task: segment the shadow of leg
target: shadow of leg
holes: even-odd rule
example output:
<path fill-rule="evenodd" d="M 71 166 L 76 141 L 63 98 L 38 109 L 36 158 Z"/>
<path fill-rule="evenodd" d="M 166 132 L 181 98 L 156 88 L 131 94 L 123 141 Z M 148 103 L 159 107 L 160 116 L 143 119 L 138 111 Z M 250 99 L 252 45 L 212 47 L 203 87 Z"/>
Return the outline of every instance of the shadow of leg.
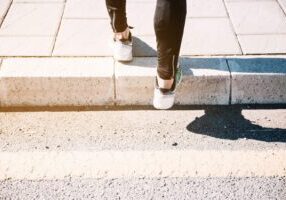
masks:
<path fill-rule="evenodd" d="M 157 51 L 148 44 L 139 38 L 135 36 L 133 36 L 133 55 L 136 57 L 156 57 L 157 55 Z"/>
<path fill-rule="evenodd" d="M 205 110 L 205 115 L 199 118 L 197 118 L 187 126 L 187 130 L 188 130 L 194 133 L 206 135 L 217 138 L 223 139 L 236 140 L 242 138 L 252 139 L 261 141 L 270 142 L 286 142 L 286 129 L 273 128 L 269 128 L 263 127 L 259 125 L 254 124 L 243 116 L 241 108 L 231 108 L 221 109 L 213 108 Z"/>

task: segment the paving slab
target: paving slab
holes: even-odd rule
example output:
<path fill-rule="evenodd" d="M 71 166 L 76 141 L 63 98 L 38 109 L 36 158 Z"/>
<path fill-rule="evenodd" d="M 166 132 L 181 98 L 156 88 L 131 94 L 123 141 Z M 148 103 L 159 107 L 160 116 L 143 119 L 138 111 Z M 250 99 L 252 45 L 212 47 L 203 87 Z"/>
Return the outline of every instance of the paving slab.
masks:
<path fill-rule="evenodd" d="M 54 42 L 54 37 L 23 37 L 25 36 L 19 37 L 21 36 L 10 37 L 4 36 L 6 37 L 0 37 L 0 56 L 51 56 L 52 51 Z"/>
<path fill-rule="evenodd" d="M 109 19 L 108 13 L 106 7 L 105 1 L 103 0 L 95 1 L 97 0 L 68 0 L 65 7 L 64 18 L 87 18 L 91 19 L 98 18 L 107 18 Z"/>
<path fill-rule="evenodd" d="M 251 104 L 256 103 L 260 104 L 275 103 L 286 103 L 286 57 L 282 58 L 260 58 L 238 59 L 228 59 L 229 69 L 230 67 L 232 78 L 232 104 Z"/>
<path fill-rule="evenodd" d="M 91 32 L 92 36 L 87 36 L 79 37 L 78 42 L 84 40 L 88 43 L 90 43 L 90 48 L 86 48 L 87 44 L 83 50 L 80 46 L 74 50 L 75 47 L 63 47 L 58 49 L 57 44 L 56 46 L 54 55 L 83 55 L 86 53 L 79 53 L 84 51 L 93 52 L 97 53 L 89 53 L 93 55 L 98 55 L 102 56 L 111 55 L 111 41 L 112 29 L 110 25 L 110 21 L 107 12 L 105 2 L 100 2 L 87 0 L 87 4 L 82 4 L 82 2 L 77 0 L 70 0 L 67 4 L 64 16 L 65 19 L 78 19 L 85 20 L 84 24 L 81 23 L 84 21 L 76 21 L 72 22 L 64 20 L 63 23 L 64 34 L 60 29 L 60 40 L 68 35 L 73 35 L 88 34 L 87 28 Z M 154 1 L 130 1 L 127 5 L 127 12 L 129 23 L 129 25 L 134 26 L 132 33 L 134 37 L 134 56 L 156 56 L 156 40 L 153 25 L 153 17 L 156 5 Z M 101 26 L 98 26 L 93 29 L 90 27 L 97 26 L 92 23 L 88 21 L 92 19 L 101 19 L 102 21 Z M 141 14 L 140 18 L 138 18 L 138 14 L 136 11 L 139 7 L 147 11 Z M 95 40 L 100 40 L 101 48 L 98 48 L 98 45 L 94 45 L 92 37 Z M 102 37 L 98 36 L 98 32 L 102 31 L 103 28 L 104 30 Z M 73 26 L 75 26 L 75 30 L 65 31 L 66 27 L 73 29 Z M 93 11 L 101 7 L 104 8 L 99 12 L 95 12 Z M 73 53 L 67 54 L 64 52 L 69 49 Z M 78 29 L 84 30 L 80 33 L 78 31 Z M 77 26 L 84 27 L 79 29 Z M 106 33 L 109 34 L 107 39 Z M 83 25 L 89 23 L 91 25 Z M 77 34 L 73 34 L 76 30 Z M 93 37 L 97 34 L 97 38 Z M 65 23 L 70 24 L 66 26 Z M 71 25 L 74 23 L 77 25 Z"/>
<path fill-rule="evenodd" d="M 285 14 L 286 12 L 286 0 L 278 0 L 278 2 L 279 2 L 281 6 L 284 11 Z"/>
<path fill-rule="evenodd" d="M 112 40 L 112 31 L 109 22 L 109 20 L 105 19 L 64 19 L 61 24 L 61 25 L 57 39 L 54 50 L 53 55 L 60 56 L 111 56 L 112 54 L 111 44 Z"/>
<path fill-rule="evenodd" d="M 101 1 L 85 0 L 83 4 L 81 0 L 68 0 L 66 6 L 64 16 L 64 18 L 108 18 L 108 14 L 106 8 L 105 1 Z M 132 1 L 128 1 L 127 6 L 127 13 L 130 24 L 138 25 L 143 24 L 140 22 L 150 22 L 149 30 L 151 30 L 153 26 L 153 18 L 155 10 L 156 5 L 156 1 L 140 1 L 134 0 Z M 226 11 L 222 0 L 216 0 L 212 1 L 206 0 L 201 1 L 197 0 L 192 1 L 188 1 L 187 7 L 188 13 L 187 17 L 227 17 Z M 138 13 L 136 11 L 139 7 L 146 12 L 140 13 L 140 17 L 138 17 Z M 26 1 L 22 0 L 20 1 Z M 142 32 L 143 31 L 137 31 Z"/>
<path fill-rule="evenodd" d="M 236 37 L 232 30 L 231 25 L 229 19 L 225 18 L 194 18 L 192 19 L 187 19 L 185 29 L 181 51 L 182 55 L 210 55 L 237 54 L 242 54 Z"/>
<path fill-rule="evenodd" d="M 64 18 L 108 18 L 108 14 L 106 8 L 105 1 L 101 1 L 85 0 L 83 4 L 81 0 L 68 0 L 66 6 L 64 16 Z M 211 1 L 207 0 L 195 0 L 193 1 L 188 1 L 187 7 L 188 13 L 187 17 L 227 17 L 226 11 L 222 0 L 215 0 Z M 150 24 L 152 24 L 156 5 L 156 1 L 148 0 L 129 0 L 126 6 L 128 18 L 132 24 L 141 24 L 140 21 L 150 21 Z M 138 18 L 138 14 L 136 11 L 139 7 L 146 12 L 140 13 L 140 18 Z M 20 1 L 34 1 L 32 0 L 17 0 Z M 145 20 L 147 16 L 148 20 Z"/>
<path fill-rule="evenodd" d="M 286 33 L 285 35 L 281 34 L 282 35 L 239 35 L 238 38 L 242 48 L 244 54 L 273 54 L 286 53 Z"/>
<path fill-rule="evenodd" d="M 139 36 L 135 35 L 133 38 L 133 55 L 137 57 L 156 57 L 157 55 L 157 49 L 156 38 L 154 35 L 146 36 Z"/>
<path fill-rule="evenodd" d="M 1 0 L 0 3 L 0 25 L 1 23 L 4 18 L 4 17 L 6 14 L 9 8 L 12 1 L 13 0 Z"/>
<path fill-rule="evenodd" d="M 177 93 L 176 104 L 186 105 L 193 104 L 218 104 L 225 105 L 229 103 L 230 87 L 230 75 L 225 59 L 192 59 L 185 57 L 181 61 L 184 76 L 181 85 L 178 86 Z M 147 105 L 152 104 L 154 85 L 154 78 L 156 74 L 156 65 L 157 61 L 156 58 L 135 58 L 133 62 L 126 64 L 117 62 L 115 66 L 116 90 L 116 103 L 120 105 Z"/>
<path fill-rule="evenodd" d="M 226 2 L 230 17 L 235 29 L 237 34 L 273 34 L 286 33 L 286 17 L 279 5 L 276 1 L 228 1 Z"/>
<path fill-rule="evenodd" d="M 55 36 L 57 32 L 63 10 L 63 3 L 25 3 L 21 4 L 13 3 L 0 29 L 0 36 Z"/>
<path fill-rule="evenodd" d="M 187 3 L 187 8 L 188 6 L 187 13 L 187 17 L 227 17 L 227 13 L 225 8 L 223 0 L 188 0 Z"/>
<path fill-rule="evenodd" d="M 8 58 L 3 61 L 0 73 L 0 105 L 4 107 L 7 106 L 75 106 L 100 105 L 109 105 L 113 103 L 114 99 L 113 70 L 113 60 L 110 58 L 71 58 L 67 59 L 61 58 Z"/>
<path fill-rule="evenodd" d="M 67 0 L 13 0 L 14 3 L 49 3 L 60 2 L 64 2 Z"/>
<path fill-rule="evenodd" d="M 136 35 L 155 35 L 153 21 L 156 5 L 156 1 L 131 1 L 127 3 L 127 18 L 130 25 L 136 28 L 132 31 Z M 211 0 L 213 1 L 205 0 L 196 0 L 192 1 L 187 1 L 187 17 L 228 17 L 222 0 Z M 139 17 L 137 12 L 138 8 L 145 11 L 140 13 Z"/>
<path fill-rule="evenodd" d="M 127 5 L 127 16 L 128 22 L 130 26 L 134 26 L 133 32 L 135 36 L 136 35 L 140 36 L 143 35 L 155 35 L 153 21 L 156 5 L 156 1 L 146 2 L 132 1 L 134 2 L 128 2 Z M 139 7 L 141 11 L 138 10 Z"/>

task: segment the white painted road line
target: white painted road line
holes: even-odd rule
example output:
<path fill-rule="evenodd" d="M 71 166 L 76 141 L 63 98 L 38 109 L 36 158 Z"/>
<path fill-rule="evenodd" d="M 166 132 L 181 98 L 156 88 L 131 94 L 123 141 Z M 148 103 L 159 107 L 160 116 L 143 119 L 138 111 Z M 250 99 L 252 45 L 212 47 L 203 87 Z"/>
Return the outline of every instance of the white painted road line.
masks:
<path fill-rule="evenodd" d="M 191 150 L 181 151 L 169 150 L 167 151 L 111 151 L 89 152 L 80 151 L 66 152 L 0 152 L 0 180 L 9 179 L 21 179 L 38 180 L 63 179 L 68 177 L 79 178 L 116 178 L 133 177 L 137 178 L 144 177 L 154 178 L 159 177 L 229 177 L 252 177 L 257 176 L 261 177 L 278 176 L 286 176 L 286 151 L 201 151 Z"/>

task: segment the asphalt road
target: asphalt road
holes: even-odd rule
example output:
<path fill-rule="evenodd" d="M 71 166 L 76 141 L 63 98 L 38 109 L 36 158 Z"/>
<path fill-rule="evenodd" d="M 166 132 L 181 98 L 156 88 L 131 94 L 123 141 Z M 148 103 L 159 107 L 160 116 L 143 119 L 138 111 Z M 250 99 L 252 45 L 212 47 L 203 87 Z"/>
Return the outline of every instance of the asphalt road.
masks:
<path fill-rule="evenodd" d="M 181 199 L 210 199 L 214 200 L 229 199 L 247 199 L 272 200 L 277 199 L 282 200 L 286 200 L 286 178 L 277 177 L 263 178 L 259 177 L 251 178 L 210 178 L 170 178 L 150 179 L 146 178 L 138 179 L 113 179 L 109 180 L 101 179 L 79 179 L 55 180 L 49 181 L 45 180 L 33 181 L 22 180 L 18 181 L 13 181 L 9 180 L 5 182 L 0 182 L 0 193 L 1 199 L 43 199 L 47 200 L 60 199 L 127 199 L 155 199 Z"/>
<path fill-rule="evenodd" d="M 269 151 L 286 152 L 286 109 L 272 108 L 262 109 L 247 109 L 236 106 L 190 110 L 186 109 L 165 111 L 145 110 L 122 110 L 72 111 L 0 112 L 0 155 L 7 152 L 17 155 L 17 152 L 59 152 L 82 151 L 88 152 L 117 151 L 178 151 L 194 150 L 203 152 L 207 151 L 214 152 L 240 152 L 247 155 L 249 151 L 262 153 Z M 152 177 L 92 178 L 68 177 L 50 180 L 46 179 L 30 179 L 28 175 L 23 179 L 18 179 L 14 177 L 10 177 L 0 180 L 0 199 L 261 199 L 273 199 L 286 200 L 286 175 L 285 170 L 271 176 L 245 176 L 236 177 L 235 173 L 218 178 L 213 172 L 211 176 L 201 177 Z M 267 163 L 262 167 L 264 171 L 271 170 L 272 164 Z M 219 171 L 213 166 L 209 166 L 207 170 Z M 273 164 L 279 166 L 279 162 Z"/>

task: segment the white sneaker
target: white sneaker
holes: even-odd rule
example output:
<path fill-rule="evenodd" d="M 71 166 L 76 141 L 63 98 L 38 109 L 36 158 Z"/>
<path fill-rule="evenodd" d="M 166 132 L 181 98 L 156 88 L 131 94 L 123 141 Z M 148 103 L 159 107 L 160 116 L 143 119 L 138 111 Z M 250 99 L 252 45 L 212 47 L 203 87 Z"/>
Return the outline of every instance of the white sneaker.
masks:
<path fill-rule="evenodd" d="M 163 109 L 161 110 L 169 109 L 174 105 L 175 97 L 175 93 L 176 87 L 180 84 L 182 77 L 182 71 L 180 67 L 179 66 L 176 70 L 174 81 L 172 86 L 171 89 L 165 89 L 159 88 L 157 77 L 155 79 L 155 84 L 153 102 L 153 106 L 157 109 Z"/>
<path fill-rule="evenodd" d="M 132 61 L 133 57 L 132 51 L 133 41 L 132 36 L 130 31 L 129 36 L 129 38 L 124 40 L 122 40 L 114 39 L 113 44 L 113 51 L 114 59 L 118 61 L 124 61 L 122 62 Z"/>

